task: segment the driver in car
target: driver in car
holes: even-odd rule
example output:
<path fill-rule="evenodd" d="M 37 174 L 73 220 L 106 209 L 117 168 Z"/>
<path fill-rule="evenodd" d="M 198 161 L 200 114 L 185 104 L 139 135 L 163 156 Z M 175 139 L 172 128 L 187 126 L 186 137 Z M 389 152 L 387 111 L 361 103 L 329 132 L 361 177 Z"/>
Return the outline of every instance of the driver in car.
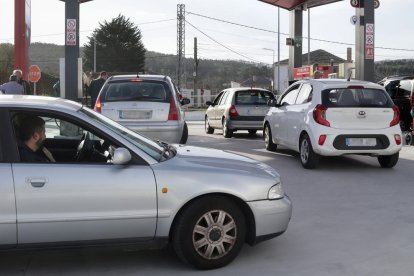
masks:
<path fill-rule="evenodd" d="M 20 141 L 18 146 L 19 148 L 20 157 L 22 162 L 36 162 L 40 163 L 47 162 L 56 162 L 49 150 L 44 147 L 44 143 L 46 139 L 45 128 L 45 121 L 41 118 L 37 116 L 27 116 L 23 118 L 20 124 L 19 131 L 18 136 L 19 134 Z"/>

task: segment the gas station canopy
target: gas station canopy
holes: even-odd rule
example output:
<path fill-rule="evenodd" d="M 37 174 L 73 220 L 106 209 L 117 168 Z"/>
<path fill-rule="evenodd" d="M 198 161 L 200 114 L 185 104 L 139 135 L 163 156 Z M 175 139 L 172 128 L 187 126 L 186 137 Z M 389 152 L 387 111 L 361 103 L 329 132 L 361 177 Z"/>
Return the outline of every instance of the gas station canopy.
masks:
<path fill-rule="evenodd" d="M 302 5 L 306 6 L 307 8 L 311 8 L 328 4 L 341 1 L 343 0 L 258 0 L 284 9 L 291 10 L 292 10 Z"/>

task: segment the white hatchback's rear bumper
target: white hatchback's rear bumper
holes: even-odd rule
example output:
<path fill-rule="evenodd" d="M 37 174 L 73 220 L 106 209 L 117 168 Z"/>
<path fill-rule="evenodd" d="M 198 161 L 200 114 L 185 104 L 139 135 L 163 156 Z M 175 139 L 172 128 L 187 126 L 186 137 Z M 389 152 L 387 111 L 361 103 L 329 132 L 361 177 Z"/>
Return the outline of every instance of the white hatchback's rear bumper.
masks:
<path fill-rule="evenodd" d="M 397 125 L 392 127 L 380 130 L 376 129 L 372 130 L 346 130 L 320 126 L 316 128 L 316 130 L 311 136 L 312 144 L 314 151 L 318 154 L 325 156 L 337 156 L 349 154 L 367 154 L 376 156 L 379 155 L 391 155 L 400 151 L 402 147 L 402 140 L 400 146 L 396 144 L 395 135 L 400 135 L 401 139 L 402 139 L 401 128 Z M 381 148 L 371 147 L 363 147 L 359 148 L 351 147 L 347 147 L 346 145 L 338 146 L 338 141 L 339 137 L 381 137 L 386 143 L 386 147 Z M 320 135 L 326 135 L 326 139 L 323 145 L 319 145 L 319 139 Z"/>

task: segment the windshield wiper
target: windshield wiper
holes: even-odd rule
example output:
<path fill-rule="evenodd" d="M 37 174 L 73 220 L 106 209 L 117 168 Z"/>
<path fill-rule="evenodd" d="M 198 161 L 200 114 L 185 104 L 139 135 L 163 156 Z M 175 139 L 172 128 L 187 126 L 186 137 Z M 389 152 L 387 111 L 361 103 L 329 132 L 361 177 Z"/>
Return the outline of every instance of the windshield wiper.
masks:
<path fill-rule="evenodd" d="M 163 158 L 166 153 L 168 153 L 167 157 L 169 157 L 170 153 L 170 145 L 168 143 L 158 140 L 155 141 L 155 142 L 162 147 L 163 147 L 163 149 L 160 155 L 160 159 L 159 157 L 158 162 L 160 162 L 162 158 Z"/>

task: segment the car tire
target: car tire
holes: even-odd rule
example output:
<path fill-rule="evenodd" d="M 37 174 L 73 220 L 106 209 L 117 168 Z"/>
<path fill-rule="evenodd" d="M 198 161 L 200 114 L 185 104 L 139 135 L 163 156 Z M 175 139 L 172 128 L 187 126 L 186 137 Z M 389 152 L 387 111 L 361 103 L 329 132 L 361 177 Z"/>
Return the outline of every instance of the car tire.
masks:
<path fill-rule="evenodd" d="M 208 134 L 212 134 L 214 133 L 214 129 L 210 126 L 208 121 L 208 117 L 206 115 L 205 120 L 205 133 Z"/>
<path fill-rule="evenodd" d="M 225 119 L 224 118 L 222 122 L 223 130 L 223 136 L 226 138 L 231 138 L 233 135 L 233 131 L 227 127 L 227 120 Z"/>
<path fill-rule="evenodd" d="M 378 161 L 381 166 L 381 167 L 386 168 L 390 168 L 394 167 L 397 163 L 399 158 L 399 153 L 397 152 L 396 154 L 390 155 L 382 155 L 378 156 Z"/>
<path fill-rule="evenodd" d="M 181 138 L 180 140 L 180 144 L 186 144 L 186 143 L 188 139 L 188 127 L 186 123 L 184 123 L 183 133 Z"/>
<path fill-rule="evenodd" d="M 277 143 L 276 145 L 273 141 L 271 129 L 269 124 L 266 124 L 263 133 L 266 150 L 271 151 L 276 151 L 277 147 Z"/>
<path fill-rule="evenodd" d="M 257 132 L 257 130 L 248 130 L 249 135 L 255 135 Z"/>
<path fill-rule="evenodd" d="M 300 141 L 300 145 L 299 150 L 301 163 L 304 168 L 309 169 L 314 169 L 317 165 L 319 161 L 319 155 L 314 152 L 313 149 L 309 136 L 305 134 L 301 137 Z"/>
<path fill-rule="evenodd" d="M 172 233 L 172 245 L 178 257 L 185 262 L 199 269 L 205 270 L 222 267 L 230 263 L 239 253 L 245 241 L 246 231 L 246 225 L 245 218 L 242 212 L 235 202 L 223 196 L 215 196 L 213 197 L 205 197 L 197 200 L 185 208 L 176 220 Z"/>

